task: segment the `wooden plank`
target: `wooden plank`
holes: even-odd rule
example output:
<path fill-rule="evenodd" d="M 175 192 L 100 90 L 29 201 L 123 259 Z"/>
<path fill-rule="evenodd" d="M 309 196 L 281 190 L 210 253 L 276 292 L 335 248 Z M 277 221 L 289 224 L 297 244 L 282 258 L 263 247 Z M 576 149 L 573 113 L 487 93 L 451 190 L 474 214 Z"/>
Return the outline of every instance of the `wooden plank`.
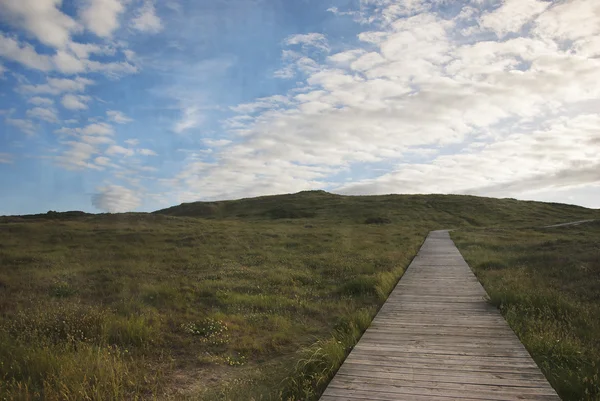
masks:
<path fill-rule="evenodd" d="M 369 378 L 370 385 L 378 385 L 388 388 L 403 388 L 407 387 L 416 388 L 438 389 L 452 391 L 465 391 L 471 394 L 477 393 L 481 395 L 491 393 L 496 394 L 500 393 L 505 394 L 526 395 L 541 395 L 550 396 L 554 394 L 551 388 L 540 387 L 538 382 L 521 382 L 519 386 L 511 384 L 512 382 L 508 381 L 503 384 L 493 384 L 488 382 L 480 383 L 469 383 L 465 377 L 458 381 L 440 380 L 417 380 L 394 377 L 383 377 L 379 376 L 376 378 Z M 352 386 L 362 386 L 363 381 L 361 377 L 347 374 L 341 373 L 339 383 L 343 383 Z"/>
<path fill-rule="evenodd" d="M 403 344 L 399 346 L 396 342 L 384 343 L 364 342 L 360 342 L 353 348 L 364 349 L 380 349 L 383 347 L 393 347 L 408 353 L 429 353 L 452 354 L 475 355 L 488 354 L 501 355 L 499 354 L 516 355 L 521 354 L 528 355 L 526 350 L 523 347 L 516 344 L 510 347 L 503 347 L 500 349 L 496 347 L 490 349 L 490 346 L 474 345 L 467 347 L 449 347 L 445 344 L 423 344 L 419 345 Z"/>
<path fill-rule="evenodd" d="M 533 387 L 527 388 L 521 387 L 517 388 L 506 386 L 476 385 L 469 384 L 443 383 L 425 383 L 421 382 L 394 384 L 393 380 L 378 379 L 371 378 L 367 384 L 359 378 L 350 378 L 340 376 L 338 380 L 331 383 L 329 387 L 333 390 L 337 389 L 345 391 L 350 390 L 365 390 L 373 392 L 383 392 L 403 394 L 434 395 L 432 396 L 447 395 L 457 397 L 467 394 L 491 400 L 522 399 L 547 400 L 557 397 L 551 388 L 545 391 L 544 389 Z"/>
<path fill-rule="evenodd" d="M 445 230 L 430 233 L 418 254 L 369 327 L 328 386 L 321 399 L 325 401 L 355 400 L 498 400 L 560 400 L 523 346 L 496 309 L 485 301 L 486 293 L 456 248 Z"/>
<path fill-rule="evenodd" d="M 362 344 L 358 343 L 353 349 L 366 351 L 377 355 L 377 352 L 393 352 L 401 354 L 432 356 L 440 357 L 444 355 L 456 355 L 470 357 L 482 356 L 487 357 L 516 357 L 529 358 L 529 356 L 525 350 L 517 349 L 513 351 L 501 351 L 499 352 L 494 350 L 490 351 L 489 348 L 480 348 L 478 352 L 471 349 L 467 350 L 437 349 L 421 349 L 410 348 L 394 345 L 389 345 L 385 347 L 369 344 Z"/>
<path fill-rule="evenodd" d="M 456 366 L 488 367 L 491 368 L 497 367 L 502 368 L 518 367 L 529 368 L 536 368 L 537 366 L 532 360 L 512 358 L 500 359 L 500 357 L 488 358 L 489 360 L 474 357 L 456 358 L 451 358 L 447 356 L 429 358 L 423 357 L 395 356 L 390 356 L 374 355 L 371 353 L 355 353 L 347 359 L 358 362 L 379 362 L 382 364 L 406 366 L 412 366 L 423 365 L 432 366 L 436 364 L 449 367 Z"/>
<path fill-rule="evenodd" d="M 418 395 L 421 399 L 434 400 L 444 400 L 451 399 L 460 400 L 469 399 L 475 397 L 480 400 L 507 401 L 513 401 L 517 398 L 513 394 L 491 393 L 472 393 L 464 391 L 453 391 L 434 389 L 405 387 L 401 388 L 392 388 L 366 385 L 364 389 L 359 389 L 347 386 L 338 386 L 333 380 L 324 395 L 333 396 L 351 396 L 368 400 L 387 400 L 392 401 L 415 400 Z M 547 401 L 560 400 L 559 398 L 545 395 L 522 395 L 517 399 L 531 401 Z"/>
<path fill-rule="evenodd" d="M 463 380 L 475 379 L 498 380 L 521 380 L 539 382 L 546 381 L 541 372 L 533 370 L 529 371 L 512 371 L 508 372 L 494 371 L 476 371 L 464 369 L 460 370 L 454 370 L 431 368 L 420 368 L 379 366 L 363 365 L 356 363 L 348 363 L 340 368 L 339 373 L 358 374 L 364 374 L 370 377 L 375 373 L 379 376 L 389 375 L 393 376 L 395 375 L 425 378 L 430 377 L 435 381 L 438 376 L 451 379 L 459 377 Z"/>
<path fill-rule="evenodd" d="M 436 363 L 432 364 L 420 363 L 407 363 L 399 364 L 392 362 L 388 363 L 379 361 L 367 360 L 357 360 L 353 357 L 349 357 L 343 364 L 350 364 L 364 366 L 371 368 L 377 367 L 395 369 L 401 367 L 405 369 L 418 370 L 439 370 L 449 372 L 487 372 L 496 374 L 505 373 L 534 374 L 541 373 L 537 367 L 517 367 L 512 365 L 496 366 L 489 366 L 468 364 L 454 365 L 449 365 Z"/>
<path fill-rule="evenodd" d="M 378 393 L 373 395 L 372 397 L 368 395 L 357 395 L 356 393 L 351 395 L 337 396 L 323 395 L 321 398 L 322 401 L 357 401 L 364 400 L 383 401 L 387 400 L 396 401 L 483 401 L 485 399 L 468 397 L 469 398 L 463 397 L 459 398 L 442 396 L 438 397 L 422 396 L 418 395 L 402 396 L 399 397 L 398 394 L 392 394 Z"/>

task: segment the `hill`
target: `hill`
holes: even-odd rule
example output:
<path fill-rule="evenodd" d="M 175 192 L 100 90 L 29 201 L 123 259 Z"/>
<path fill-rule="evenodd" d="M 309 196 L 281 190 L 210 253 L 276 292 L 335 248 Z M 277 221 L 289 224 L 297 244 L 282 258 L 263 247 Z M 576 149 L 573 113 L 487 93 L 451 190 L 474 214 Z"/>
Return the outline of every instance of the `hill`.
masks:
<path fill-rule="evenodd" d="M 363 223 L 366 219 L 380 217 L 398 223 L 416 222 L 440 228 L 459 226 L 532 225 L 576 220 L 580 218 L 592 218 L 600 215 L 600 211 L 572 205 L 508 199 L 500 199 L 461 195 L 393 195 L 371 196 L 345 196 L 328 193 L 324 191 L 304 191 L 294 194 L 278 195 L 227 201 L 187 203 L 153 212 L 157 214 L 173 216 L 198 217 L 210 219 L 249 219 L 253 220 L 272 219 L 308 219 L 317 221 L 346 222 Z"/>

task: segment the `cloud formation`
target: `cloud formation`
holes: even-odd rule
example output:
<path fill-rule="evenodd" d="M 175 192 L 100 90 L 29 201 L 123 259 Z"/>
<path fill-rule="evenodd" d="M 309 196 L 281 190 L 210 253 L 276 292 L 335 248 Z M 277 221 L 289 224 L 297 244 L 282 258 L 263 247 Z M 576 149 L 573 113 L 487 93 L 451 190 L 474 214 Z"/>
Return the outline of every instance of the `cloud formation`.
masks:
<path fill-rule="evenodd" d="M 433 10 L 430 2 L 380 2 L 378 14 L 372 14 L 371 22 L 378 21 L 377 30 L 366 30 L 357 36 L 366 45 L 333 54 L 324 59 L 313 58 L 303 86 L 285 95 L 277 95 L 234 107 L 246 120 L 229 120 L 230 133 L 239 139 L 219 149 L 216 163 L 203 162 L 201 157 L 193 156 L 175 180 L 183 193 L 181 200 L 224 198 L 328 187 L 343 193 L 362 193 L 456 192 L 501 196 L 523 194 L 527 191 L 598 184 L 596 155 L 600 150 L 600 145 L 594 138 L 600 130 L 599 114 L 579 114 L 580 104 L 600 104 L 600 63 L 589 43 L 600 27 L 599 7 L 592 0 L 574 0 L 552 5 L 542 1 L 509 1 L 495 8 L 467 10 L 470 17 L 465 25 L 465 14 L 448 16 Z M 382 164 L 391 171 L 382 175 L 374 169 L 369 173 L 372 177 L 347 183 L 336 182 L 336 176 L 357 166 L 368 166 Z M 296 35 L 285 40 L 288 45 L 317 45 L 327 40 L 321 35 Z M 574 22 L 575 15 L 584 16 L 578 23 Z M 563 40 L 575 41 L 568 46 Z M 489 32 L 498 38 L 490 40 Z M 585 37 L 588 42 L 576 43 Z"/>
<path fill-rule="evenodd" d="M 73 110 L 80 110 L 88 108 L 87 103 L 91 100 L 90 96 L 70 94 L 66 94 L 61 98 L 61 103 L 66 109 Z"/>
<path fill-rule="evenodd" d="M 71 33 L 82 29 L 81 25 L 72 18 L 59 10 L 62 0 L 0 0 L 0 15 L 8 22 L 23 28 L 37 40 L 46 45 L 56 48 L 64 47 L 70 40 Z"/>
<path fill-rule="evenodd" d="M 124 124 L 132 122 L 133 120 L 124 114 L 123 112 L 115 110 L 108 110 L 106 113 L 109 119 L 114 122 L 120 124 Z"/>
<path fill-rule="evenodd" d="M 319 50 L 327 52 L 330 50 L 327 39 L 324 34 L 316 33 L 310 33 L 306 34 L 300 34 L 292 35 L 286 38 L 284 42 L 287 46 L 301 45 L 305 49 L 311 48 L 315 48 Z"/>
<path fill-rule="evenodd" d="M 121 14 L 125 11 L 124 1 L 120 0 L 84 0 L 79 12 L 82 20 L 85 23 L 86 29 L 100 37 L 107 38 L 111 37 L 114 31 L 119 27 L 120 23 L 119 19 Z"/>
<path fill-rule="evenodd" d="M 247 1 L 233 0 L 215 6 L 214 2 L 133 0 L 0 0 L 0 18 L 7 32 L 0 32 L 0 80 L 7 85 L 0 102 L 3 130 L 1 163 L 25 160 L 22 149 L 31 149 L 31 155 L 52 165 L 54 175 L 72 169 L 99 186 L 93 205 L 112 211 L 138 207 L 140 199 L 167 199 L 171 202 L 230 198 L 318 189 L 354 194 L 435 192 L 535 198 L 538 194 L 600 193 L 599 164 L 600 140 L 600 4 L 595 0 L 481 0 L 462 2 L 439 0 L 359 0 L 325 11 L 317 0 L 306 0 L 314 23 L 299 18 L 297 25 L 279 26 L 281 12 L 288 12 L 288 3 L 261 2 L 249 13 Z"/>
<path fill-rule="evenodd" d="M 58 116 L 57 118 L 56 110 L 49 108 L 35 107 L 35 108 L 28 110 L 26 114 L 30 118 L 38 119 L 41 120 L 52 123 L 58 123 L 59 121 Z"/>
<path fill-rule="evenodd" d="M 115 213 L 132 211 L 141 205 L 141 200 L 138 194 L 134 191 L 125 187 L 117 185 L 110 185 L 98 188 L 98 192 L 92 196 L 92 204 L 99 209 L 111 213 Z"/>
<path fill-rule="evenodd" d="M 138 11 L 136 16 L 132 22 L 132 27 L 137 30 L 143 32 L 153 33 L 157 33 L 161 31 L 163 27 L 161 20 L 156 14 L 156 11 L 153 2 L 147 0 Z"/>
<path fill-rule="evenodd" d="M 21 85 L 19 88 L 20 91 L 27 94 L 41 94 L 58 95 L 65 92 L 84 92 L 87 86 L 94 84 L 94 81 L 82 77 L 78 77 L 74 79 L 64 78 L 47 78 L 46 84 L 30 85 L 32 84 Z"/>
<path fill-rule="evenodd" d="M 37 127 L 32 121 L 24 119 L 17 119 L 8 117 L 10 118 L 5 118 L 4 122 L 9 125 L 13 126 L 20 130 L 23 133 L 30 136 L 35 135 L 37 131 Z"/>

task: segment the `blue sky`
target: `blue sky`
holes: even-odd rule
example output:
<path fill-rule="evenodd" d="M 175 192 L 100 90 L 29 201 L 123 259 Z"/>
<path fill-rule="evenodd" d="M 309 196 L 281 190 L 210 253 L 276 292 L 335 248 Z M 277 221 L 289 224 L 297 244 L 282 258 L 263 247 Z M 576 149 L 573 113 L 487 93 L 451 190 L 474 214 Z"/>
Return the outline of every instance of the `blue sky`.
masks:
<path fill-rule="evenodd" d="M 562 202 L 600 208 L 600 4 L 593 0 L 544 1 L 540 0 L 226 0 L 204 1 L 180 0 L 0 0 L 0 215 L 72 210 L 121 212 L 148 211 L 183 202 L 233 198 L 320 189 L 346 194 L 422 193 L 454 193 Z"/>

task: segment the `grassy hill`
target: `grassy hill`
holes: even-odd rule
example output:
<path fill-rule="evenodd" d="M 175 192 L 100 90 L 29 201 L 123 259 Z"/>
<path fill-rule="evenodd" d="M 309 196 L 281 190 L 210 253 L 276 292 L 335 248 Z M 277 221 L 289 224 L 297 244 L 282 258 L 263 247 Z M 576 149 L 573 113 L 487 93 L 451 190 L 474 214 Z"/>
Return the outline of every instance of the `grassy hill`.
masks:
<path fill-rule="evenodd" d="M 305 191 L 301 193 L 215 202 L 201 202 L 187 203 L 154 212 L 156 214 L 175 216 L 200 217 L 210 219 L 306 219 L 325 220 L 331 222 L 348 222 L 361 223 L 372 217 L 383 217 L 398 223 L 403 222 L 411 222 L 430 225 L 441 228 L 456 226 L 538 225 L 589 217 L 597 216 L 600 212 L 573 205 L 489 198 L 459 195 L 394 195 L 372 196 L 343 196 L 320 191 Z"/>
<path fill-rule="evenodd" d="M 404 272 L 429 230 L 444 228 L 525 228 L 600 217 L 600 211 L 565 205 L 467 196 L 401 195 L 352 197 L 312 191 L 295 194 L 228 201 L 188 203 L 151 213 L 102 214 L 94 215 L 76 212 L 0 217 L 0 399 L 94 400 L 119 399 L 315 399 Z"/>

